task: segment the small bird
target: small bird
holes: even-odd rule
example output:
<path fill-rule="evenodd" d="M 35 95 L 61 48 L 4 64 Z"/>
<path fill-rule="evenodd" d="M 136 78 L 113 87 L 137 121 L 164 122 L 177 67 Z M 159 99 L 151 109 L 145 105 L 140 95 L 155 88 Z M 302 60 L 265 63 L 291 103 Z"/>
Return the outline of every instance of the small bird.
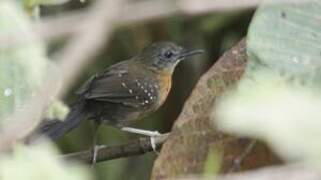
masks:
<path fill-rule="evenodd" d="M 76 92 L 78 98 L 71 108 L 70 112 L 64 121 L 55 121 L 44 126 L 40 129 L 43 133 L 53 139 L 57 139 L 76 127 L 83 119 L 93 119 L 98 129 L 100 124 L 104 124 L 113 126 L 129 132 L 144 134 L 153 137 L 159 133 L 127 127 L 131 122 L 144 117 L 158 109 L 164 102 L 168 95 L 171 88 L 173 71 L 178 63 L 187 57 L 198 54 L 203 53 L 203 50 L 186 50 L 176 44 L 169 42 L 161 42 L 159 43 L 154 43 L 142 50 L 138 55 L 109 67 L 100 73 L 93 76 Z"/>

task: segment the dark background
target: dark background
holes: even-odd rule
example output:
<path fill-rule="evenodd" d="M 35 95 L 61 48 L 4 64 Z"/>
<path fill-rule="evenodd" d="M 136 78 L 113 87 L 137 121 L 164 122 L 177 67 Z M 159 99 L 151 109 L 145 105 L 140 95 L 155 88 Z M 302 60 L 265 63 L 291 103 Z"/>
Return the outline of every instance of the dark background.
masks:
<path fill-rule="evenodd" d="M 200 76 L 229 48 L 246 35 L 248 27 L 253 11 L 248 10 L 246 11 L 233 11 L 221 13 L 209 13 L 205 15 L 195 16 L 174 16 L 142 23 L 138 23 L 120 27 L 115 30 L 108 45 L 104 46 L 100 52 L 95 58 L 90 66 L 86 67 L 78 81 L 74 82 L 73 88 L 69 94 L 64 100 L 67 104 L 71 104 L 75 96 L 73 92 L 88 78 L 92 75 L 102 70 L 110 65 L 129 58 L 137 53 L 148 44 L 159 41 L 171 41 L 188 48 L 194 48 L 207 50 L 205 54 L 183 62 L 176 69 L 173 79 L 173 86 L 169 97 L 161 108 L 157 112 L 132 126 L 150 130 L 157 130 L 162 133 L 170 131 L 172 125 L 179 114 L 184 103 Z M 140 156 L 98 163 L 94 169 L 98 179 L 148 179 L 156 156 L 153 152 Z M 58 142 L 60 148 L 64 153 L 84 150 L 92 147 L 92 124 L 89 122 L 85 122 L 78 128 L 67 135 Z M 111 127 L 101 127 L 99 133 L 99 142 L 102 144 L 121 144 L 137 137 L 137 135 L 125 133 Z M 58 15 L 66 11 L 71 11 L 87 7 L 91 2 L 81 3 L 76 0 L 60 6 L 41 7 L 41 16 Z M 64 45 L 65 39 L 59 39 L 51 43 L 48 53 L 53 53 Z"/>

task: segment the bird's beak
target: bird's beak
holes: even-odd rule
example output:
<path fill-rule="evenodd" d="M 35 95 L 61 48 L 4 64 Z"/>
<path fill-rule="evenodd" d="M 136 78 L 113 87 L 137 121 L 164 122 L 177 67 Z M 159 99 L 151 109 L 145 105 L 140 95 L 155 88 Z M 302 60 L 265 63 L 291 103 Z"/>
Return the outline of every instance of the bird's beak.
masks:
<path fill-rule="evenodd" d="M 205 52 L 205 51 L 200 49 L 198 50 L 188 50 L 184 51 L 180 54 L 179 55 L 179 59 L 182 60 L 186 58 L 187 57 L 193 56 L 194 55 L 201 54 Z"/>

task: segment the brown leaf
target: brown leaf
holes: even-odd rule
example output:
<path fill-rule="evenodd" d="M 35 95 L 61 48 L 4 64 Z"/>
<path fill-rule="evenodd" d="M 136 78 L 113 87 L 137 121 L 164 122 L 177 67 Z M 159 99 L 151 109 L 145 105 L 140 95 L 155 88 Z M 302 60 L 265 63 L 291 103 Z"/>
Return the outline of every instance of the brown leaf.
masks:
<path fill-rule="evenodd" d="M 227 88 L 233 87 L 243 74 L 247 63 L 246 52 L 246 47 L 245 40 L 242 40 L 234 47 L 223 55 L 207 73 L 202 76 L 193 92 L 185 104 L 182 112 L 175 123 L 169 138 L 163 146 L 161 153 L 155 162 L 152 174 L 151 179 L 158 179 L 171 178 L 181 176 L 185 176 L 189 174 L 202 174 L 204 165 L 209 153 L 214 147 L 223 152 L 221 168 L 222 173 L 239 170 L 255 168 L 280 162 L 276 156 L 264 145 L 259 143 L 255 143 L 253 148 L 249 148 L 253 141 L 248 139 L 238 138 L 224 134 L 218 130 L 210 119 L 210 115 L 216 98 L 226 91 Z M 239 165 L 236 161 L 240 161 Z"/>

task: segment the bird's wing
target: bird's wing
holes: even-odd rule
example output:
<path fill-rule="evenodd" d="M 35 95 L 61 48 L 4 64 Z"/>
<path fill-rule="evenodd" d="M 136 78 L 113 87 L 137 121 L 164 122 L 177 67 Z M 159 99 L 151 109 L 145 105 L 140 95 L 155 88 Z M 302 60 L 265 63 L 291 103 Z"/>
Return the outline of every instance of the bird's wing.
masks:
<path fill-rule="evenodd" d="M 141 106 L 145 100 L 144 93 L 144 89 L 142 89 L 140 85 L 144 85 L 138 81 L 138 77 L 136 82 L 135 75 L 131 74 L 128 70 L 126 64 L 119 64 L 108 69 L 102 73 L 91 78 L 81 87 L 77 93 L 82 95 L 86 99 L 91 99 L 99 101 L 106 101 L 114 103 L 122 103 L 122 104 L 134 107 Z"/>

